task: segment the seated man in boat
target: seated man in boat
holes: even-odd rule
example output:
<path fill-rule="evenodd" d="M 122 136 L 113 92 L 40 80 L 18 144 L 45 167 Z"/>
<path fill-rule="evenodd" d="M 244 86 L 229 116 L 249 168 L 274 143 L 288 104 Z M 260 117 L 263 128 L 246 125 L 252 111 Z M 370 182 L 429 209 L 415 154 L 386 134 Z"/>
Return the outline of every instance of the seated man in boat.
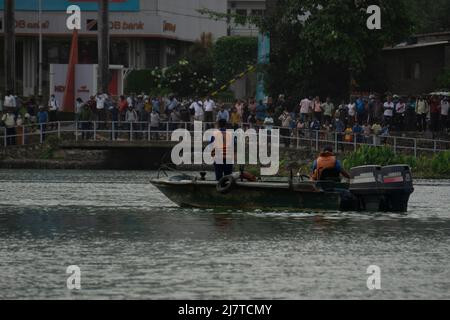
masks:
<path fill-rule="evenodd" d="M 221 151 L 219 157 L 223 157 L 223 161 L 219 163 L 215 162 L 214 164 L 216 179 L 218 181 L 222 179 L 222 177 L 230 175 L 233 173 L 233 166 L 234 154 L 228 150 L 232 150 L 233 136 L 232 132 L 227 132 L 227 121 L 224 119 L 220 119 L 218 122 L 218 129 L 213 137 L 212 136 L 211 143 L 212 143 L 218 140 L 218 146 Z M 215 149 L 213 152 L 213 156 L 215 156 Z"/>
<path fill-rule="evenodd" d="M 313 172 L 310 178 L 314 181 L 323 181 L 325 180 L 340 181 L 340 174 L 348 179 L 351 179 L 351 176 L 343 168 L 340 161 L 334 155 L 332 147 L 328 146 L 321 152 L 317 160 L 314 161 L 313 168 Z"/>

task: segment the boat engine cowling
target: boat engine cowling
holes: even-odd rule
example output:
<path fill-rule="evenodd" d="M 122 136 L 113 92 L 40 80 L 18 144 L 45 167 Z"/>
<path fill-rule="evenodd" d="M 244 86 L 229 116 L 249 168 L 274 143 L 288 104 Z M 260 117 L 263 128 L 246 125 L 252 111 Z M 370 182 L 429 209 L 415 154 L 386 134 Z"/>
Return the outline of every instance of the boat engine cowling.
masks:
<path fill-rule="evenodd" d="M 350 186 L 350 191 L 358 200 L 358 205 L 357 210 L 377 211 L 381 210 L 381 205 L 385 200 L 384 198 L 382 178 L 382 166 L 362 166 L 353 168 L 350 171 L 352 178 Z"/>
<path fill-rule="evenodd" d="M 384 208 L 380 208 L 384 211 L 403 212 L 407 212 L 408 203 L 410 196 L 414 191 L 412 175 L 410 167 L 407 165 L 394 165 L 392 166 L 387 166 L 382 168 L 383 186 L 384 193 L 386 201 Z"/>
<path fill-rule="evenodd" d="M 350 186 L 350 190 L 358 199 L 358 210 L 394 212 L 406 212 L 410 195 L 414 191 L 411 171 L 409 165 L 395 165 L 386 167 L 376 166 L 364 166 L 351 169 L 351 174 L 353 178 Z"/>

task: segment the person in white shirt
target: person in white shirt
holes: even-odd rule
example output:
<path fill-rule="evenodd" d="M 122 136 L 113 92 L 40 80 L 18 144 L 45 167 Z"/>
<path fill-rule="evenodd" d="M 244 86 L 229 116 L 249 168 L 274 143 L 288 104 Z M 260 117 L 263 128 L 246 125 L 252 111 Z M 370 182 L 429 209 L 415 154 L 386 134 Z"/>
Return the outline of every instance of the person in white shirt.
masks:
<path fill-rule="evenodd" d="M 264 121 L 264 125 L 265 129 L 269 130 L 269 131 L 273 129 L 274 124 L 274 120 L 270 112 L 269 113 L 265 119 Z"/>
<path fill-rule="evenodd" d="M 5 97 L 3 105 L 5 109 L 8 108 L 16 108 L 17 104 L 16 103 L 16 99 L 14 95 L 10 92 L 8 91 Z"/>
<path fill-rule="evenodd" d="M 310 99 L 306 98 L 300 102 L 300 112 L 301 116 L 300 120 L 303 122 L 305 122 L 309 120 L 309 114 L 311 113 L 312 109 L 311 110 L 312 102 Z"/>
<path fill-rule="evenodd" d="M 150 115 L 150 121 L 151 135 L 151 139 L 154 140 L 158 140 L 159 138 L 159 134 L 158 132 L 160 128 L 160 118 L 159 114 L 156 110 L 152 110 L 151 114 Z"/>
<path fill-rule="evenodd" d="M 7 145 L 15 145 L 16 143 L 16 130 L 15 126 L 17 125 L 16 122 L 16 117 L 12 108 L 13 107 L 8 107 L 10 108 L 6 110 L 6 112 L 2 117 L 2 121 L 6 129 L 6 141 Z"/>
<path fill-rule="evenodd" d="M 202 104 L 204 104 L 200 101 L 195 101 L 191 104 L 190 109 L 192 110 L 193 108 L 194 112 L 194 120 L 197 121 L 203 121 L 204 119 L 204 110 Z"/>
<path fill-rule="evenodd" d="M 135 101 L 135 93 L 132 93 L 131 96 L 127 97 L 127 103 L 129 107 L 134 107 Z"/>
<path fill-rule="evenodd" d="M 215 102 L 208 96 L 204 103 L 205 118 L 205 122 L 209 123 L 208 124 L 208 127 L 214 125 L 214 120 Z"/>
<path fill-rule="evenodd" d="M 82 99 L 81 98 L 77 98 L 76 100 L 75 107 L 75 121 L 78 123 L 81 112 L 84 105 L 84 103 Z"/>
<path fill-rule="evenodd" d="M 406 104 L 403 98 L 396 104 L 395 111 L 396 109 L 396 115 L 395 115 L 397 127 L 398 130 L 403 131 L 404 127 L 405 117 L 406 108 Z"/>
<path fill-rule="evenodd" d="M 349 124 L 352 128 L 353 126 L 355 121 L 356 113 L 356 104 L 353 102 L 352 102 L 348 104 L 347 108 Z"/>
<path fill-rule="evenodd" d="M 97 93 L 96 100 L 96 106 L 97 110 L 101 110 L 104 109 L 105 105 L 105 97 L 104 95 L 99 93 L 98 95 Z"/>
<path fill-rule="evenodd" d="M 441 102 L 441 125 L 442 129 L 446 132 L 448 132 L 450 126 L 449 125 L 449 120 L 448 118 L 450 105 L 448 97 L 444 97 Z"/>
<path fill-rule="evenodd" d="M 60 108 L 59 103 L 54 94 L 52 94 L 50 98 L 48 103 L 49 113 L 49 121 L 50 123 L 49 128 L 50 130 L 54 130 L 56 126 L 55 122 L 59 121 L 58 120 L 58 113 Z"/>
<path fill-rule="evenodd" d="M 96 121 L 101 123 L 99 123 L 98 129 L 102 130 L 106 129 L 106 122 L 105 124 L 106 119 L 106 115 L 105 104 L 107 96 L 107 95 L 99 93 L 98 93 L 96 97 Z"/>
<path fill-rule="evenodd" d="M 383 106 L 384 110 L 384 120 L 385 124 L 390 125 L 392 122 L 393 114 L 395 107 L 391 97 L 389 96 Z"/>

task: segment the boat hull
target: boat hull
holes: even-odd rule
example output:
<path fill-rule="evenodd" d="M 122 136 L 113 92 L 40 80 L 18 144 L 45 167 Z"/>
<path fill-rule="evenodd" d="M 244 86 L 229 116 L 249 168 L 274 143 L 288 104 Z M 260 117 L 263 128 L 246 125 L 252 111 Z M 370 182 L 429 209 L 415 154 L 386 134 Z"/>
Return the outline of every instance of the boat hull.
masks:
<path fill-rule="evenodd" d="M 341 193 L 337 191 L 327 192 L 315 188 L 312 184 L 298 185 L 291 188 L 286 184 L 237 183 L 229 192 L 224 194 L 217 191 L 215 182 L 172 182 L 161 180 L 155 180 L 151 183 L 158 188 L 163 194 L 179 206 L 209 209 L 265 209 L 286 210 L 290 211 L 297 210 L 331 210 L 338 211 L 341 207 Z"/>

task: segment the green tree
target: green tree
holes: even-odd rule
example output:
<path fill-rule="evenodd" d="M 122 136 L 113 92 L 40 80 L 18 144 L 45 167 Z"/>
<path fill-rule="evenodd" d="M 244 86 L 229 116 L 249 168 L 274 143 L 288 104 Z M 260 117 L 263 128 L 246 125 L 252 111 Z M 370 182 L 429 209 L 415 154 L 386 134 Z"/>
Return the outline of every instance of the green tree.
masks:
<path fill-rule="evenodd" d="M 272 62 L 269 68 L 268 89 L 273 94 L 284 92 L 294 96 L 298 93 L 307 94 L 330 94 L 336 97 L 347 96 L 350 89 L 350 79 L 354 78 L 362 89 L 375 89 L 365 88 L 364 77 L 367 70 L 378 70 L 373 64 L 381 54 L 382 48 L 386 45 L 396 43 L 411 33 L 413 24 L 408 13 L 407 0 L 372 1 L 338 0 L 305 0 L 301 1 L 287 0 L 279 0 L 278 5 L 273 15 L 264 21 L 263 26 L 275 38 L 276 44 L 275 48 L 272 52 Z M 382 30 L 369 30 L 366 24 L 369 16 L 366 12 L 367 7 L 374 4 L 379 5 L 381 9 L 382 21 Z M 373 74 L 381 79 L 382 75 Z"/>
<path fill-rule="evenodd" d="M 231 37 L 223 37 L 218 39 L 214 45 L 213 54 L 214 68 L 214 72 L 220 84 L 223 84 L 234 78 L 236 75 L 246 70 L 248 66 L 256 64 L 258 47 L 257 38 L 253 37 L 246 37 L 235 36 Z"/>
<path fill-rule="evenodd" d="M 450 12 L 450 1 L 446 0 L 409 0 L 410 11 L 414 21 L 415 25 L 414 29 L 415 33 L 429 33 L 445 31 L 450 31 L 450 20 L 449 16 Z"/>
<path fill-rule="evenodd" d="M 447 68 L 442 71 L 442 73 L 438 76 L 437 80 L 437 84 L 438 88 L 443 89 L 449 89 L 450 87 L 450 68 Z"/>

